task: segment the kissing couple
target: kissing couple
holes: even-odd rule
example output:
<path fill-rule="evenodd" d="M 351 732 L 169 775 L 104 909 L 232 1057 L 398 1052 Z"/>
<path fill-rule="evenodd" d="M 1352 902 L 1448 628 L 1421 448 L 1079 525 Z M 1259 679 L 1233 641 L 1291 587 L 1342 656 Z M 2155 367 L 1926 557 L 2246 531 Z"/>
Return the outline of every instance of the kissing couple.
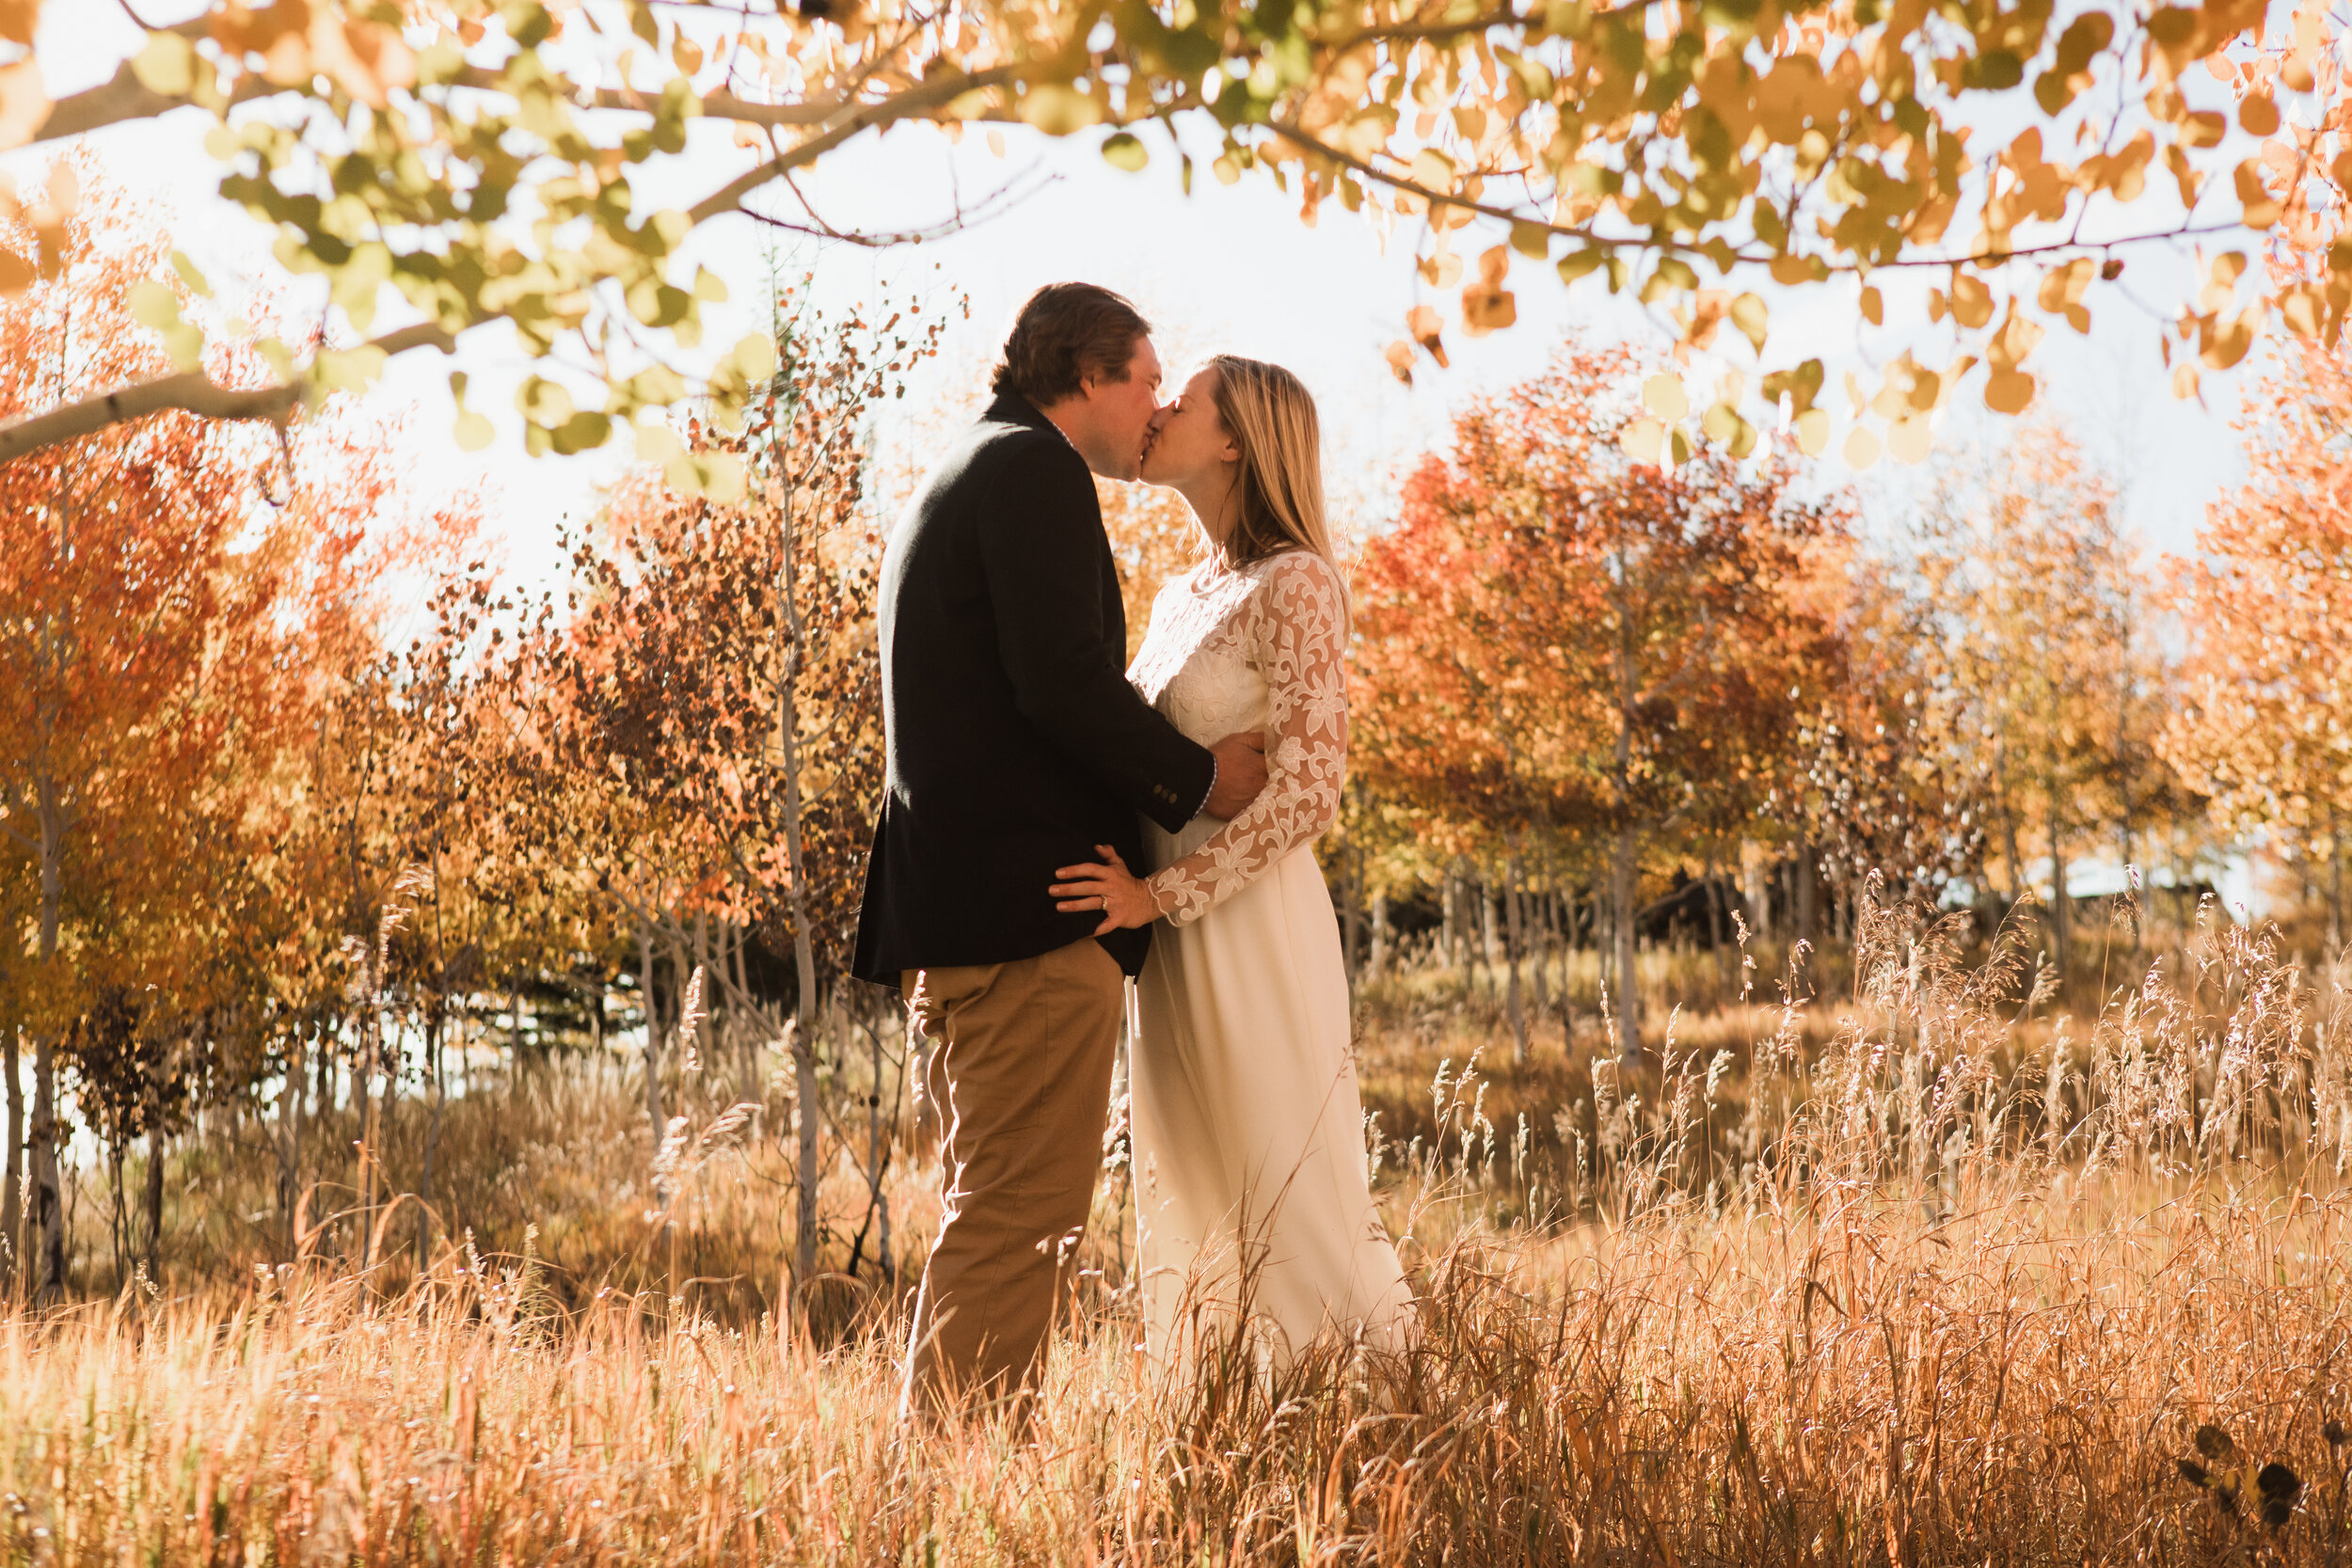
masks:
<path fill-rule="evenodd" d="M 1130 303 L 1103 287 L 1072 282 L 1042 288 L 1021 309 L 993 375 L 993 404 L 939 459 L 887 543 L 878 615 L 888 768 L 856 938 L 855 974 L 901 989 L 914 1026 L 935 1041 L 926 1083 L 942 1126 L 943 1216 L 914 1308 L 902 1409 L 934 1417 L 972 1401 L 1028 1405 L 1057 1304 L 1068 1298 L 1100 1168 L 1127 976 L 1137 982 L 1130 1096 L 1146 1350 L 1179 1373 L 1203 1338 L 1239 1330 L 1278 1358 L 1327 1331 L 1402 1349 L 1413 1309 L 1404 1272 L 1370 1196 L 1339 926 L 1311 847 L 1337 816 L 1345 761 L 1347 599 L 1325 516 L 1318 421 L 1311 396 L 1287 370 L 1230 355 L 1209 359 L 1167 404 L 1150 325 Z M 1159 593 L 1139 655 L 1122 673 L 1126 632 L 1120 580 L 1097 500 L 1094 477 L 1176 489 L 1199 524 L 1202 560 Z"/>

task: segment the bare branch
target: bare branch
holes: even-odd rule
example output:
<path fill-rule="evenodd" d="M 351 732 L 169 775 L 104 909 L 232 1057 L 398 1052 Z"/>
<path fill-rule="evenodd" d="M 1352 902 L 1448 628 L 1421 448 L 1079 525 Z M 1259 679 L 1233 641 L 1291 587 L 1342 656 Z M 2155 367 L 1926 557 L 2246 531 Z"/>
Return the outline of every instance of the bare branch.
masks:
<path fill-rule="evenodd" d="M 201 369 L 125 388 L 0 427 L 0 465 L 38 451 L 156 413 L 178 409 L 215 419 L 285 420 L 308 387 L 307 377 L 256 388 L 223 388 Z M 421 346 L 453 347 L 453 338 L 437 324 L 421 324 L 384 335 L 365 344 L 390 356 Z"/>
<path fill-rule="evenodd" d="M 945 73 L 896 95 L 859 105 L 835 119 L 824 131 L 783 153 L 750 169 L 688 211 L 689 222 L 695 226 L 739 208 L 744 198 L 789 171 L 806 166 L 865 130 L 907 119 L 972 92 L 1017 81 L 1023 68 L 1008 65 L 975 74 Z"/>
<path fill-rule="evenodd" d="M 754 102 L 723 90 L 699 99 L 701 117 L 756 124 L 795 127 L 823 124 L 848 106 L 840 101 L 818 101 L 794 103 L 769 104 Z M 572 98 L 580 106 L 608 111 L 653 114 L 659 106 L 658 99 L 631 89 L 606 87 Z M 469 68 L 452 80 L 452 85 L 478 90 L 512 93 L 497 71 L 481 68 Z"/>
<path fill-rule="evenodd" d="M 151 119 L 177 108 L 199 106 L 193 99 L 156 92 L 139 80 L 131 63 L 126 60 L 107 82 L 58 100 L 32 139 L 34 143 L 63 139 L 115 125 Z M 700 100 L 700 111 L 704 118 L 785 127 L 821 125 L 842 111 L 844 103 L 829 101 L 777 104 L 759 103 L 722 90 Z M 574 99 L 585 108 L 652 115 L 658 103 L 644 95 L 626 88 L 601 88 Z M 274 83 L 257 73 L 246 72 L 229 95 L 223 109 L 280 94 L 310 94 L 310 87 Z M 469 67 L 449 85 L 481 91 L 510 92 L 498 71 Z M 163 30 L 191 34 L 185 27 Z"/>

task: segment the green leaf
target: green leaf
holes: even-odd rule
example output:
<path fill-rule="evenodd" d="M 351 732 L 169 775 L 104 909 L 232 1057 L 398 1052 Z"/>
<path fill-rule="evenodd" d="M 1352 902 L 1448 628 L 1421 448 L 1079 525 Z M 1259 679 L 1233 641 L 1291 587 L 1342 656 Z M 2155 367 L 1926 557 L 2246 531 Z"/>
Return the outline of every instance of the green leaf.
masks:
<path fill-rule="evenodd" d="M 125 302 L 135 318 L 147 327 L 162 332 L 176 326 L 181 323 L 179 296 L 168 285 L 151 278 L 135 284 L 126 292 Z"/>
<path fill-rule="evenodd" d="M 610 417 L 602 412 L 583 410 L 573 414 L 551 433 L 553 449 L 558 454 L 566 455 L 601 447 L 610 436 L 612 422 Z"/>
<path fill-rule="evenodd" d="M 175 249 L 171 254 L 170 261 L 175 270 L 194 293 L 199 297 L 211 297 L 212 292 L 205 278 L 185 253 Z"/>
<path fill-rule="evenodd" d="M 1116 167 L 1131 173 L 1141 171 L 1148 164 L 1149 154 L 1140 138 L 1121 130 L 1105 139 L 1101 150 L 1104 160 Z"/>
<path fill-rule="evenodd" d="M 1570 283 L 1598 268 L 1606 258 L 1606 253 L 1597 248 L 1588 248 L 1570 253 L 1560 261 L 1557 270 L 1564 282 Z"/>

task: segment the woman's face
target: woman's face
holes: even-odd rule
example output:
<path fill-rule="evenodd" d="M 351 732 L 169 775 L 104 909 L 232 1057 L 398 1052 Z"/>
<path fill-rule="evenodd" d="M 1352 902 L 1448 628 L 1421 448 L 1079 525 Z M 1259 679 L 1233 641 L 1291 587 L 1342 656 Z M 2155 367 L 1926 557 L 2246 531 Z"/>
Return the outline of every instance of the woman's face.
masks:
<path fill-rule="evenodd" d="M 1214 367 L 1203 367 L 1191 377 L 1176 399 L 1156 413 L 1148 431 L 1139 477 L 1146 483 L 1186 490 L 1230 483 L 1241 457 L 1236 444 L 1222 424 L 1216 404 L 1217 373 Z"/>

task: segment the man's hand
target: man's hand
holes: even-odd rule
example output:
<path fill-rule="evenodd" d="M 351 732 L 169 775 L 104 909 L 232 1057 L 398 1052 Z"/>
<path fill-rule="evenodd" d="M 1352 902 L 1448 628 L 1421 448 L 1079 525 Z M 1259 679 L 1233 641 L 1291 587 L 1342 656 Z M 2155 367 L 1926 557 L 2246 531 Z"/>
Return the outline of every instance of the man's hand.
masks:
<path fill-rule="evenodd" d="M 1243 731 L 1227 736 L 1211 749 L 1217 766 L 1215 784 L 1201 809 L 1201 815 L 1219 819 L 1229 819 L 1239 815 L 1264 787 L 1267 778 L 1263 733 Z"/>

